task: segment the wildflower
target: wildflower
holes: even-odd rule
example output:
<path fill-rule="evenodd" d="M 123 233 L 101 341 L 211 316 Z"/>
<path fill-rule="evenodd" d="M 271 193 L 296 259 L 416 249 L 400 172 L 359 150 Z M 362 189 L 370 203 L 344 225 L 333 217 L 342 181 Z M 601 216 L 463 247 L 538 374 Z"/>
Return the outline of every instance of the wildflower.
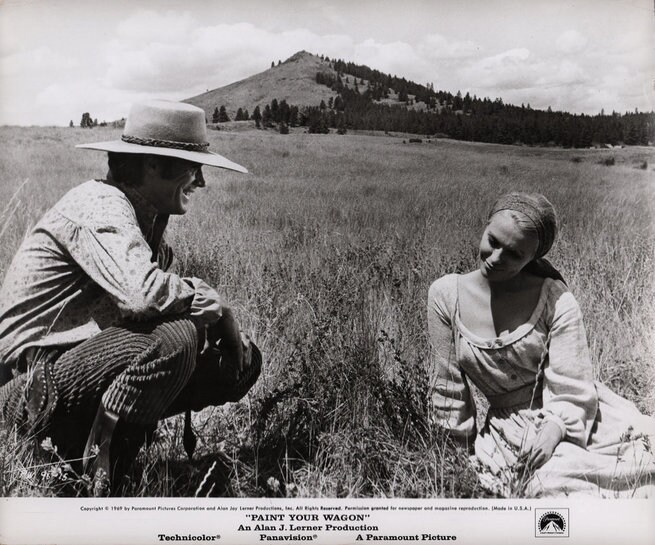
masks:
<path fill-rule="evenodd" d="M 274 493 L 278 493 L 280 488 L 280 482 L 274 477 L 272 476 L 268 478 L 267 483 L 268 488 Z"/>
<path fill-rule="evenodd" d="M 627 442 L 631 440 L 632 438 L 632 433 L 634 430 L 633 426 L 629 426 L 626 431 L 622 434 L 621 438 L 621 442 Z"/>
<path fill-rule="evenodd" d="M 56 446 L 54 446 L 51 438 L 50 437 L 46 437 L 40 444 L 41 448 L 47 452 L 56 452 L 57 450 Z"/>

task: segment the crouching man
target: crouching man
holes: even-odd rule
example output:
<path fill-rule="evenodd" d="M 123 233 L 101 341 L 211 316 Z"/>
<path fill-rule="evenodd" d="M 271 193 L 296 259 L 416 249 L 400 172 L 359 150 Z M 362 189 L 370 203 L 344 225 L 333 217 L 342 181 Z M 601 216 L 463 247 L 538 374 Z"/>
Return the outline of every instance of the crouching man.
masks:
<path fill-rule="evenodd" d="M 44 215 L 23 242 L 7 272 L 0 293 L 0 413 L 5 425 L 16 426 L 22 433 L 35 438 L 50 437 L 60 453 L 67 458 L 83 457 L 85 471 L 95 479 L 95 492 L 119 494 L 124 477 L 149 433 L 153 432 L 159 420 L 172 415 L 237 400 L 244 396 L 259 376 L 262 359 L 255 345 L 241 332 L 235 318 L 218 293 L 199 278 L 183 278 L 169 271 L 173 253 L 163 237 L 169 214 L 184 214 L 194 193 L 205 185 L 201 170 L 202 164 L 247 173 L 243 167 L 208 150 L 204 111 L 190 105 L 162 100 L 135 104 L 129 113 L 121 140 L 77 146 L 108 152 L 109 169 L 106 180 L 91 180 L 72 189 Z"/>

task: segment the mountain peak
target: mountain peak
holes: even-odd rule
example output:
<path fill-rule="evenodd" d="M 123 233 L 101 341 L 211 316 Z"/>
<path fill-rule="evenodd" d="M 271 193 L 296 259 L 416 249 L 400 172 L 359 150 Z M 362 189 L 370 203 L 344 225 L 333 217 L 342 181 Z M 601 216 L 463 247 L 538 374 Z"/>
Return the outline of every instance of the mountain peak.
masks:
<path fill-rule="evenodd" d="M 329 63 L 317 56 L 301 49 L 285 61 L 270 67 L 262 72 L 223 87 L 189 98 L 184 101 L 204 109 L 208 120 L 212 118 L 214 110 L 224 105 L 231 119 L 239 108 L 247 108 L 250 114 L 258 104 L 262 108 L 275 98 L 279 101 L 286 100 L 288 104 L 299 106 L 317 106 L 323 99 L 326 103 L 337 94 L 327 86 L 316 82 L 317 73 L 328 73 L 336 77 L 336 73 Z"/>
<path fill-rule="evenodd" d="M 316 55 L 312 54 L 305 50 L 302 50 L 297 52 L 290 57 L 286 60 L 283 62 L 291 62 L 306 59 L 312 59 L 321 60 Z"/>

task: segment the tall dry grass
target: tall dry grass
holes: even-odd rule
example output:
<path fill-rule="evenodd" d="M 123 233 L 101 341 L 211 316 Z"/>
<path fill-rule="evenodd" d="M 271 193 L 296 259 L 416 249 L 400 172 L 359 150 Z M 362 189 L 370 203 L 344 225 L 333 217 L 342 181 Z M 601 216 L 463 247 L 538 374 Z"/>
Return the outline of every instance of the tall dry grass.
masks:
<path fill-rule="evenodd" d="M 472 270 L 488 206 L 497 195 L 510 190 L 542 191 L 557 207 L 563 229 L 551 255 L 583 308 L 596 375 L 651 415 L 655 408 L 652 362 L 655 350 L 652 304 L 655 298 L 654 176 L 644 163 L 654 164 L 652 149 L 565 151 L 444 142 L 405 145 L 400 137 L 281 135 L 259 132 L 245 133 L 211 132 L 212 148 L 247 166 L 252 173 L 246 176 L 205 168 L 208 187 L 186 216 L 173 220 L 169 235 L 177 251 L 180 273 L 201 276 L 225 295 L 236 310 L 243 327 L 261 347 L 266 363 L 261 379 L 247 399 L 235 405 L 204 410 L 193 420 L 200 437 L 198 461 L 186 463 L 180 445 L 180 422 L 172 418 L 160 427 L 157 440 L 142 455 L 132 495 L 192 495 L 205 476 L 215 484 L 213 493 L 229 495 L 380 496 L 476 496 L 485 495 L 464 451 L 428 425 L 425 302 L 429 283 L 445 273 Z M 0 200 L 21 199 L 3 236 L 0 259 L 0 279 L 27 228 L 70 186 L 105 173 L 104 154 L 73 149 L 73 143 L 118 137 L 118 131 L 107 130 L 2 128 Z M 18 485 L 5 485 L 3 493 L 25 493 Z M 610 156 L 616 159 L 612 167 L 601 163 Z"/>

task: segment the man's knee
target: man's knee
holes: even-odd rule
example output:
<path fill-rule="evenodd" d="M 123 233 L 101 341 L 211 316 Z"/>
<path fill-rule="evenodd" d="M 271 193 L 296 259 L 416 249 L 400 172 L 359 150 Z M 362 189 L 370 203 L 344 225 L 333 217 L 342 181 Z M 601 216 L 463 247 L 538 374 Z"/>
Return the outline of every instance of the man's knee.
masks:
<path fill-rule="evenodd" d="M 170 378 L 170 388 L 177 391 L 186 384 L 196 369 L 196 362 L 204 336 L 200 334 L 193 321 L 185 317 L 175 317 L 162 320 L 152 325 L 148 332 L 152 342 L 151 350 L 147 350 L 138 357 L 132 367 L 140 367 L 140 370 L 134 369 L 135 374 L 144 376 L 141 380 L 156 379 L 162 373 L 166 373 Z"/>
<path fill-rule="evenodd" d="M 200 334 L 194 322 L 188 318 L 181 317 L 164 320 L 156 324 L 152 330 L 151 334 L 157 339 L 161 346 L 160 350 L 164 352 L 168 351 L 188 355 L 195 358 L 199 350 Z"/>
<path fill-rule="evenodd" d="M 227 372 L 222 368 L 220 352 L 208 351 L 202 354 L 198 361 L 194 374 L 180 399 L 176 400 L 175 409 L 171 414 L 188 409 L 197 411 L 208 406 L 214 406 L 237 401 L 246 395 L 255 383 L 260 375 L 262 363 L 261 353 L 254 343 L 249 340 L 244 353 L 244 359 L 241 371 L 234 377 L 232 372 Z"/>
<path fill-rule="evenodd" d="M 139 354 L 112 383 L 102 397 L 105 406 L 130 422 L 141 424 L 152 424 L 164 416 L 166 410 L 187 384 L 195 371 L 199 340 L 199 334 L 193 322 L 185 318 L 163 320 L 152 326 L 147 333 L 154 342 L 149 349 Z"/>

